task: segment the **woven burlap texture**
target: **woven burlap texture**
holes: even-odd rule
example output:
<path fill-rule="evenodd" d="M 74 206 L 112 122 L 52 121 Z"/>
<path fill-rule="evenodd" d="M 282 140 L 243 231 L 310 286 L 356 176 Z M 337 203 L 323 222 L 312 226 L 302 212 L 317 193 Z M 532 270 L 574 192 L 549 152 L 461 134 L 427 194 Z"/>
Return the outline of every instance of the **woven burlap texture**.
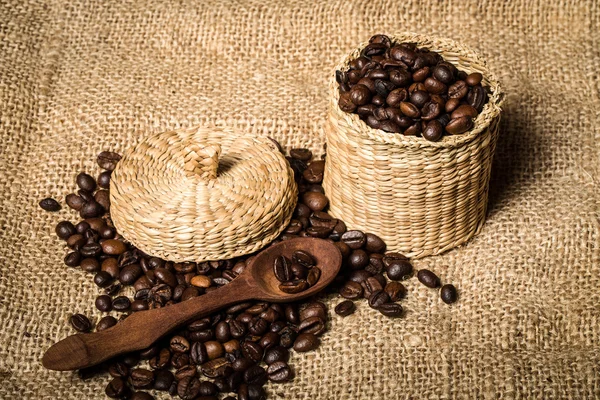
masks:
<path fill-rule="evenodd" d="M 356 315 L 343 319 L 335 315 L 318 351 L 291 357 L 297 376 L 291 384 L 268 386 L 271 399 L 497 399 L 586 399 L 600 396 L 600 208 L 599 47 L 599 7 L 597 1 L 524 0 L 450 1 L 380 1 L 340 0 L 335 2 L 235 1 L 176 1 L 116 2 L 11 0 L 0 3 L 0 321 L 0 399 L 101 399 L 106 378 L 81 382 L 74 373 L 49 372 L 41 368 L 40 357 L 51 343 L 72 333 L 66 321 L 73 311 L 99 318 L 92 304 L 98 291 L 87 274 L 61 264 L 65 250 L 52 231 L 59 218 L 75 218 L 67 209 L 55 214 L 41 211 L 36 203 L 45 196 L 60 198 L 75 188 L 74 177 L 81 169 L 97 174 L 94 158 L 101 149 L 123 151 L 146 134 L 209 123 L 276 138 L 288 147 L 306 145 L 318 152 L 323 143 L 329 73 L 339 59 L 373 33 L 409 31 L 449 37 L 478 50 L 496 72 L 507 94 L 492 176 L 487 222 L 479 235 L 460 248 L 415 262 L 417 268 L 429 267 L 460 290 L 461 300 L 451 307 L 442 303 L 436 293 L 410 280 L 406 317 L 391 321 L 361 303 Z"/>

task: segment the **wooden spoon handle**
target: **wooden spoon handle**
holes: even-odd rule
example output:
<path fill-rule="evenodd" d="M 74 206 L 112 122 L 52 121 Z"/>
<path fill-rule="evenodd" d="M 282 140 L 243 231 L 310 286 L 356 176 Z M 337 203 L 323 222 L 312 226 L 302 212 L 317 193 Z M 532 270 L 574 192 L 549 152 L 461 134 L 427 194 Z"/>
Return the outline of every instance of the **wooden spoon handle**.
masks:
<path fill-rule="evenodd" d="M 117 355 L 150 347 L 156 340 L 177 328 L 185 324 L 232 304 L 245 301 L 253 298 L 257 294 L 248 288 L 247 281 L 235 279 L 232 283 L 203 295 L 181 303 L 167 307 L 134 313 L 124 320 L 113 327 L 101 332 L 86 334 L 78 334 L 70 336 L 56 343 L 47 350 L 42 359 L 43 366 L 49 369 L 62 371 L 80 369 L 98 364 Z"/>

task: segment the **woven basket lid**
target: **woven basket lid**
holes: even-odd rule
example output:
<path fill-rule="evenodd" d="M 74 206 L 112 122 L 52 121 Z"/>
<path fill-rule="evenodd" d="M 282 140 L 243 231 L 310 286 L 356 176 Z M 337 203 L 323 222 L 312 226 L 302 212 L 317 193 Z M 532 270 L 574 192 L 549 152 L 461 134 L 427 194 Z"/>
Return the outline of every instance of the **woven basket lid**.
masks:
<path fill-rule="evenodd" d="M 122 236 L 145 253 L 175 262 L 221 260 L 252 253 L 262 248 L 278 236 L 289 222 L 297 200 L 297 189 L 291 168 L 275 143 L 268 138 L 242 136 L 234 131 L 220 128 L 195 128 L 166 132 L 148 138 L 126 152 L 113 172 L 111 182 L 111 214 L 114 225 Z"/>

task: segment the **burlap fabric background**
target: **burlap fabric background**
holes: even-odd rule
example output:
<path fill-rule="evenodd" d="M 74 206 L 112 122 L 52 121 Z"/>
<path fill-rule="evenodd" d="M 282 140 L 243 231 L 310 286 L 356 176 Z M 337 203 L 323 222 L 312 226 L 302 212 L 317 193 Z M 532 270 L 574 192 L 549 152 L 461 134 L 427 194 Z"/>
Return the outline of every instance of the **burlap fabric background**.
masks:
<path fill-rule="evenodd" d="M 104 378 L 81 383 L 75 374 L 45 371 L 40 364 L 41 354 L 51 343 L 72 333 L 66 321 L 73 311 L 99 317 L 92 304 L 98 291 L 86 274 L 61 264 L 65 249 L 54 236 L 53 224 L 71 215 L 66 209 L 57 214 L 42 212 L 36 203 L 46 195 L 61 198 L 74 188 L 74 177 L 81 169 L 98 173 L 93 158 L 102 149 L 122 150 L 147 133 L 208 123 L 274 136 L 288 146 L 308 145 L 315 150 L 322 148 L 328 73 L 342 55 L 374 33 L 406 30 L 448 36 L 480 50 L 500 78 L 508 95 L 495 162 L 488 221 L 480 235 L 458 250 L 416 262 L 416 267 L 429 267 L 460 288 L 461 301 L 453 306 L 444 305 L 434 292 L 410 280 L 406 318 L 390 321 L 362 304 L 354 316 L 344 319 L 334 316 L 320 350 L 291 358 L 298 376 L 292 383 L 268 387 L 272 399 L 334 399 L 475 398 L 479 399 L 592 398 L 600 396 L 600 325 L 599 112 L 599 4 L 595 1 L 372 1 L 344 0 L 328 3 L 266 1 L 206 2 L 166 1 L 124 2 L 54 1 L 4 0 L 0 10 L 0 398 L 90 399 L 103 397 Z"/>

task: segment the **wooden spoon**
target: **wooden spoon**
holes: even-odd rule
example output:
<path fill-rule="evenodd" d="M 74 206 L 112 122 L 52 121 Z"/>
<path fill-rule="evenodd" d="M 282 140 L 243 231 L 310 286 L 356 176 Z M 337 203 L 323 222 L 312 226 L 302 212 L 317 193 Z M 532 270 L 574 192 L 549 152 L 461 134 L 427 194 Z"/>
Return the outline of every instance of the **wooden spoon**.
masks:
<path fill-rule="evenodd" d="M 72 335 L 56 343 L 47 350 L 42 359 L 43 367 L 54 370 L 73 370 L 89 367 L 121 354 L 150 347 L 158 339 L 181 326 L 233 304 L 253 300 L 276 302 L 292 302 L 315 294 L 325 288 L 337 275 L 341 266 L 342 258 L 340 251 L 333 243 L 318 238 L 297 238 L 278 243 L 260 252 L 236 279 L 223 287 L 192 299 L 167 307 L 134 313 L 113 327 L 97 333 L 81 334 Z M 304 250 L 312 255 L 321 271 L 321 276 L 316 284 L 303 292 L 292 294 L 285 293 L 279 290 L 279 281 L 274 277 L 273 266 L 275 258 L 281 255 L 291 256 L 295 250 Z"/>

